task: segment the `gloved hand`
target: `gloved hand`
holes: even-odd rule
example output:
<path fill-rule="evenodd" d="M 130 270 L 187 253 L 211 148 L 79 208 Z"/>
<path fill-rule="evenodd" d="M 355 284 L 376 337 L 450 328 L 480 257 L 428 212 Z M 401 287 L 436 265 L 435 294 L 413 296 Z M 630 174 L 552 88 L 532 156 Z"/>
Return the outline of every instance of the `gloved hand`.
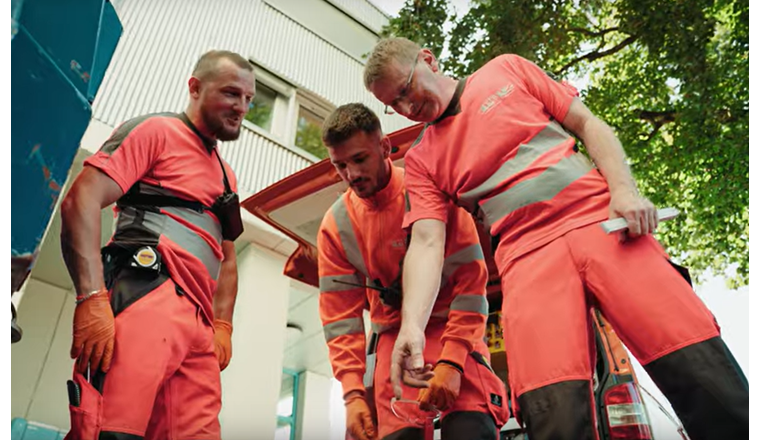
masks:
<path fill-rule="evenodd" d="M 421 409 L 426 410 L 431 409 L 431 406 L 440 411 L 444 411 L 450 408 L 459 395 L 461 383 L 461 372 L 453 366 L 442 362 L 437 364 L 433 371 L 434 377 L 430 380 L 428 388 L 421 389 L 418 395 L 418 399 Z"/>
<path fill-rule="evenodd" d="M 372 418 L 371 410 L 364 397 L 359 391 L 350 392 L 345 398 L 346 412 L 346 426 L 352 437 L 356 440 L 376 440 L 376 430 Z"/>
<path fill-rule="evenodd" d="M 84 375 L 89 365 L 93 372 L 99 367 L 104 373 L 109 370 L 113 355 L 115 332 L 114 316 L 111 307 L 107 291 L 104 287 L 97 293 L 85 299 L 76 306 L 73 322 L 73 339 L 70 354 L 71 358 L 77 359 L 77 370 Z"/>
<path fill-rule="evenodd" d="M 215 330 L 214 339 L 214 350 L 219 362 L 220 371 L 223 371 L 229 364 L 232 354 L 231 340 L 232 324 L 226 321 L 219 319 L 214 319 L 214 326 Z"/>

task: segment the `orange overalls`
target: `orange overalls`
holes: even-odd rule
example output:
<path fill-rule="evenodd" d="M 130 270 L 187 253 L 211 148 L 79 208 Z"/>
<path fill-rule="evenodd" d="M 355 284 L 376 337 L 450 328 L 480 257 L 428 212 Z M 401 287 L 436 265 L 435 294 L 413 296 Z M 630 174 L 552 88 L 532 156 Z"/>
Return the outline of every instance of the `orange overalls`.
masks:
<path fill-rule="evenodd" d="M 223 256 L 221 246 L 223 235 L 219 219 L 208 212 L 177 206 L 159 208 L 128 203 L 131 189 L 139 194 L 170 196 L 210 206 L 225 189 L 224 177 L 213 141 L 202 138 L 184 114 L 164 113 L 133 118 L 118 127 L 97 153 L 85 161 L 85 165 L 95 167 L 113 179 L 126 195 L 117 202 L 116 228 L 108 248 L 117 262 L 106 266 L 114 266 L 109 294 L 115 318 L 115 345 L 111 368 L 105 376 L 95 373 L 90 384 L 77 372 L 73 377 L 82 394 L 80 400 L 70 391 L 72 427 L 68 438 L 82 440 L 109 439 L 147 439 L 189 438 L 218 439 L 220 435 L 221 386 L 219 364 L 214 352 L 213 299 Z M 160 260 L 160 271 L 129 266 L 134 252 L 142 246 L 152 246 Z M 236 190 L 234 172 L 224 164 L 232 191 Z M 92 387 L 99 386 L 102 395 Z"/>
<path fill-rule="evenodd" d="M 400 299 L 363 286 L 400 287 L 400 271 L 407 246 L 407 233 L 401 227 L 405 209 L 403 169 L 393 167 L 389 184 L 370 199 L 360 199 L 350 189 L 338 199 L 323 219 L 318 236 L 320 301 L 319 308 L 334 374 L 342 385 L 344 394 L 357 390 L 364 392 L 374 383 L 374 400 L 377 413 L 378 439 L 412 438 L 421 435 L 421 428 L 394 416 L 390 406 L 393 393 L 389 378 L 391 353 L 400 322 Z M 452 408 L 442 414 L 442 438 L 462 438 L 450 413 L 469 414 L 476 418 L 483 434 L 469 431 L 469 439 L 494 439 L 500 426 L 508 419 L 504 385 L 488 366 L 489 353 L 484 338 L 488 307 L 485 295 L 487 272 L 474 222 L 466 212 L 452 205 L 449 214 L 442 286 L 426 331 L 425 360 L 432 364 L 444 359 L 463 368 L 461 392 Z M 373 359 L 374 346 L 367 349 L 363 313 L 368 306 L 373 336 L 376 340 L 376 366 L 364 360 L 366 350 Z M 404 387 L 404 399 L 416 399 L 418 390 Z"/>
<path fill-rule="evenodd" d="M 531 440 L 556 439 L 580 440 L 597 438 L 591 378 L 595 352 L 588 317 L 591 304 L 602 310 L 633 355 L 641 362 L 671 402 L 692 438 L 746 438 L 748 423 L 748 391 L 745 378 L 722 341 L 715 319 L 668 259 L 660 245 L 651 235 L 620 243 L 616 235 L 606 235 L 598 224 L 609 217 L 610 194 L 605 178 L 575 146 L 575 141 L 561 125 L 578 91 L 566 84 L 558 83 L 532 63 L 516 55 L 503 55 L 489 62 L 471 76 L 460 81 L 449 106 L 438 120 L 426 126 L 422 135 L 405 156 L 406 184 L 411 208 L 404 221 L 404 228 L 423 218 L 447 222 L 447 201 L 453 200 L 479 218 L 499 242 L 495 257 L 502 283 L 502 316 L 513 404 L 521 410 Z"/>

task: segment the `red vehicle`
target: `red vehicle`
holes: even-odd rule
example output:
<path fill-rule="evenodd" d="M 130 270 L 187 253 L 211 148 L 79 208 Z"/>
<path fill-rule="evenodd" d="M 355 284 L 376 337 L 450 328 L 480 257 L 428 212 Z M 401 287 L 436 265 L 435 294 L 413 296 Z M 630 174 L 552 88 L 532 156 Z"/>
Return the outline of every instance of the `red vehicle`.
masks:
<path fill-rule="evenodd" d="M 284 270 L 285 275 L 318 288 L 316 253 L 317 234 L 323 216 L 333 203 L 348 187 L 343 183 L 329 160 L 323 160 L 270 186 L 245 200 L 242 204 L 244 208 L 297 242 L 299 246 L 289 259 Z M 590 310 L 596 336 L 597 360 L 594 375 L 594 388 L 596 393 L 598 429 L 601 440 L 640 440 L 653 439 L 647 410 L 641 397 L 636 377 L 627 352 L 614 330 L 597 309 Z M 493 368 L 506 384 L 508 375 L 499 315 L 502 295 L 498 273 L 493 259 L 491 237 L 480 227 L 481 243 L 489 268 L 488 298 L 491 314 L 487 326 Z M 389 134 L 393 148 L 391 158 L 397 166 L 403 166 L 404 155 L 420 132 L 422 125 L 416 125 Z M 520 426 L 513 417 L 502 429 L 501 439 L 528 439 Z"/>

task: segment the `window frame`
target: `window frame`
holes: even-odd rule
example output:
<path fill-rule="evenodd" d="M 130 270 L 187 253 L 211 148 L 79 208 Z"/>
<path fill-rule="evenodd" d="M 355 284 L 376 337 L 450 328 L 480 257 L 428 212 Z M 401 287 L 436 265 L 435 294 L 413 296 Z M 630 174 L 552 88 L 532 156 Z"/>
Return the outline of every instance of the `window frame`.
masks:
<path fill-rule="evenodd" d="M 295 145 L 301 106 L 323 120 L 337 107 L 317 94 L 284 79 L 274 71 L 265 67 L 260 63 L 251 58 L 248 59 L 254 66 L 257 85 L 260 84 L 272 90 L 277 94 L 273 111 L 272 122 L 272 130 L 269 131 L 245 119 L 242 122 L 243 127 L 297 154 L 306 159 L 315 163 L 323 160 Z"/>

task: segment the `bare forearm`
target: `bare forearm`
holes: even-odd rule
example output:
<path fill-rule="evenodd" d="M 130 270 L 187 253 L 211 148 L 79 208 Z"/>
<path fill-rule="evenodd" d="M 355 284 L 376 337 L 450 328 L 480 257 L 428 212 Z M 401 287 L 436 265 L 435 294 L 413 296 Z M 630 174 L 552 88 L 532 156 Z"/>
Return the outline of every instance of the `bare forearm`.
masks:
<path fill-rule="evenodd" d="M 612 129 L 605 123 L 594 116 L 588 120 L 582 138 L 584 143 L 591 157 L 608 183 L 611 193 L 626 192 L 637 194 L 636 184 L 626 160 L 626 156 L 623 147 Z"/>
<path fill-rule="evenodd" d="M 216 292 L 213 301 L 214 315 L 215 319 L 220 319 L 231 323 L 232 322 L 238 287 L 238 280 L 237 267 L 235 262 L 223 262 L 221 270 Z"/>
<path fill-rule="evenodd" d="M 417 241 L 413 239 L 406 255 L 403 270 L 403 287 L 402 324 L 413 324 L 419 329 L 425 329 L 439 290 L 443 263 L 444 249 L 444 240 L 439 241 Z"/>
<path fill-rule="evenodd" d="M 99 202 L 82 197 L 69 197 L 62 202 L 61 213 L 62 218 L 61 239 L 61 248 L 64 261 L 78 294 L 84 294 L 104 288 L 103 270 L 100 251 L 101 224 L 100 207 Z"/>

